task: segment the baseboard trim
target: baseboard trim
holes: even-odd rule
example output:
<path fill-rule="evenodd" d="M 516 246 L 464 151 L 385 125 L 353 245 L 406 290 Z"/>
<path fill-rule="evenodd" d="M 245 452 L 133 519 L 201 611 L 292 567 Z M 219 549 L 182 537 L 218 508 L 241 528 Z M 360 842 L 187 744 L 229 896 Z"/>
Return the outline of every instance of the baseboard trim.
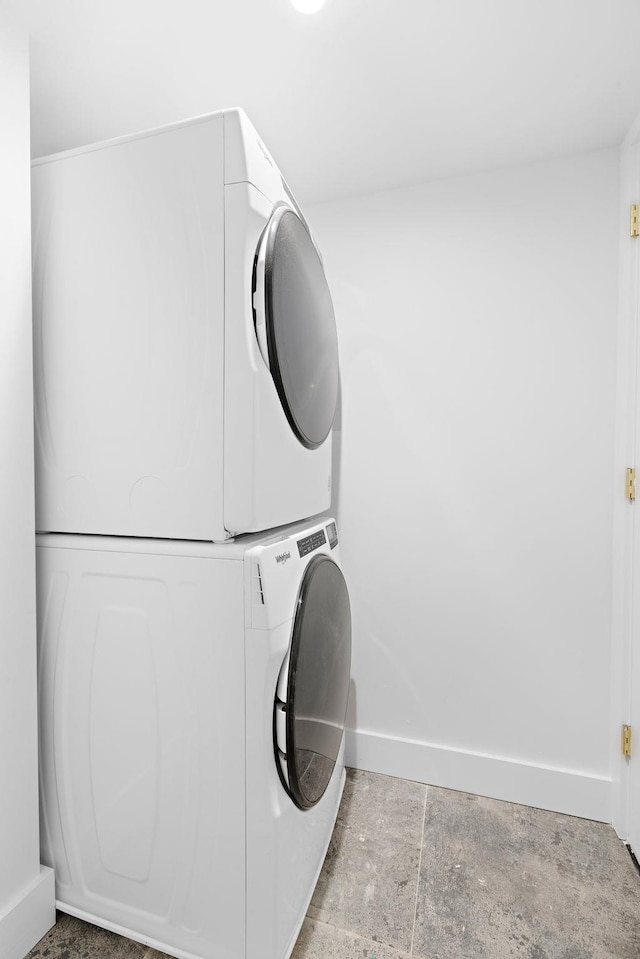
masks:
<path fill-rule="evenodd" d="M 351 767 L 549 810 L 589 819 L 610 823 L 612 816 L 612 782 L 609 778 L 502 757 L 465 751 L 418 741 L 406 740 L 360 730 L 346 730 L 345 764 Z"/>
<path fill-rule="evenodd" d="M 31 885 L 26 888 L 0 915 L 0 954 L 3 959 L 23 959 L 27 954 L 55 923 L 55 891 L 53 870 L 41 865 L 39 874 Z"/>

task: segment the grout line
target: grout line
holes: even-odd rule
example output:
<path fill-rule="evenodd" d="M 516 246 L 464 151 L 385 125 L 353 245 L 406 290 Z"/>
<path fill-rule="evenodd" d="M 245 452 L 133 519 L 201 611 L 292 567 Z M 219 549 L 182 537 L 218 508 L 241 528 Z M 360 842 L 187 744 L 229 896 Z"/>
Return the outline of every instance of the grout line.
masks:
<path fill-rule="evenodd" d="M 338 926 L 325 920 L 314 919 L 307 914 L 306 918 L 315 925 L 322 926 L 335 931 L 353 940 L 357 940 L 360 942 L 369 944 L 375 948 L 381 946 L 402 959 L 410 959 L 409 953 L 388 944 L 379 942 L 357 932 Z"/>
<path fill-rule="evenodd" d="M 409 953 L 413 957 L 413 952 L 418 902 L 422 858 L 424 843 L 424 827 L 426 819 L 426 811 L 429 786 L 425 784 L 425 796 L 421 831 L 420 838 L 420 854 L 419 858 L 417 879 L 413 922 L 412 926 L 411 941 Z"/>
<path fill-rule="evenodd" d="M 320 925 L 349 935 L 357 936 L 358 934 L 353 932 L 325 919 L 318 919 L 312 916 L 307 912 L 305 915 L 305 921 L 308 921 L 316 925 Z M 359 937 L 363 939 L 367 937 Z"/>

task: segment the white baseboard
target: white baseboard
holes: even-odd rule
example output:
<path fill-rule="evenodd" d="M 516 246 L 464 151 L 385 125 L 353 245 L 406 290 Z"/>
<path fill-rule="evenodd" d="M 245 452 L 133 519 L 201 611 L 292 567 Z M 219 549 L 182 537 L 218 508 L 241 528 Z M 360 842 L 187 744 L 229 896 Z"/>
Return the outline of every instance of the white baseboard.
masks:
<path fill-rule="evenodd" d="M 470 752 L 418 741 L 404 740 L 371 732 L 347 730 L 346 739 L 345 762 L 348 766 L 428 784 L 452 789 L 609 823 L 612 817 L 612 780 L 608 778 L 501 757 Z"/>
<path fill-rule="evenodd" d="M 26 955 L 55 923 L 55 891 L 53 870 L 41 865 L 39 874 L 31 885 L 26 888 L 0 915 L 0 956 L 4 959 L 23 959 Z"/>

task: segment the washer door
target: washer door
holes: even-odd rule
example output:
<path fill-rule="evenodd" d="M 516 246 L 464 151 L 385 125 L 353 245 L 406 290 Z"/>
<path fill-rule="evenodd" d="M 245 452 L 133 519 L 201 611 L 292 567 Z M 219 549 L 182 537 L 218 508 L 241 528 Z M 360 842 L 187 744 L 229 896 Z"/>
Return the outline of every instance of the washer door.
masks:
<path fill-rule="evenodd" d="M 351 620 L 349 596 L 344 578 L 337 564 L 325 554 L 315 557 L 307 567 L 299 590 L 289 653 L 281 669 L 274 709 L 274 741 L 277 765 L 282 783 L 296 805 L 302 809 L 310 808 L 320 800 L 331 778 L 343 737 L 349 689 L 351 653 Z"/>
<path fill-rule="evenodd" d="M 333 423 L 338 395 L 338 358 L 337 337 L 333 304 L 320 257 L 304 221 L 288 206 L 278 205 L 261 237 L 255 261 L 253 302 L 256 332 L 262 355 L 270 370 L 287 419 L 298 440 L 309 449 L 318 448 L 328 436 Z"/>

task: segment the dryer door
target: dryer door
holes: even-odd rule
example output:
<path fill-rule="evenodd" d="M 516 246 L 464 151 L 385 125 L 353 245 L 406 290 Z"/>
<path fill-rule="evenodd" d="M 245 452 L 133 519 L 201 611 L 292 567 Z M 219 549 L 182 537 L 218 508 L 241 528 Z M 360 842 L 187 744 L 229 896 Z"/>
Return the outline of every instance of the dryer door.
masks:
<path fill-rule="evenodd" d="M 269 367 L 287 419 L 298 440 L 309 449 L 318 448 L 327 437 L 333 424 L 338 394 L 338 360 L 337 337 L 333 304 L 320 257 L 304 221 L 289 207 L 284 204 L 277 206 L 261 238 L 255 261 L 253 302 L 257 337 L 263 357 Z"/>
<path fill-rule="evenodd" d="M 351 653 L 351 620 L 349 596 L 344 578 L 337 564 L 325 554 L 315 557 L 307 566 L 299 591 L 289 653 L 281 671 L 274 711 L 274 739 L 277 765 L 282 783 L 296 805 L 303 809 L 312 807 L 319 801 L 328 785 L 338 756 L 343 736 L 349 689 Z"/>

